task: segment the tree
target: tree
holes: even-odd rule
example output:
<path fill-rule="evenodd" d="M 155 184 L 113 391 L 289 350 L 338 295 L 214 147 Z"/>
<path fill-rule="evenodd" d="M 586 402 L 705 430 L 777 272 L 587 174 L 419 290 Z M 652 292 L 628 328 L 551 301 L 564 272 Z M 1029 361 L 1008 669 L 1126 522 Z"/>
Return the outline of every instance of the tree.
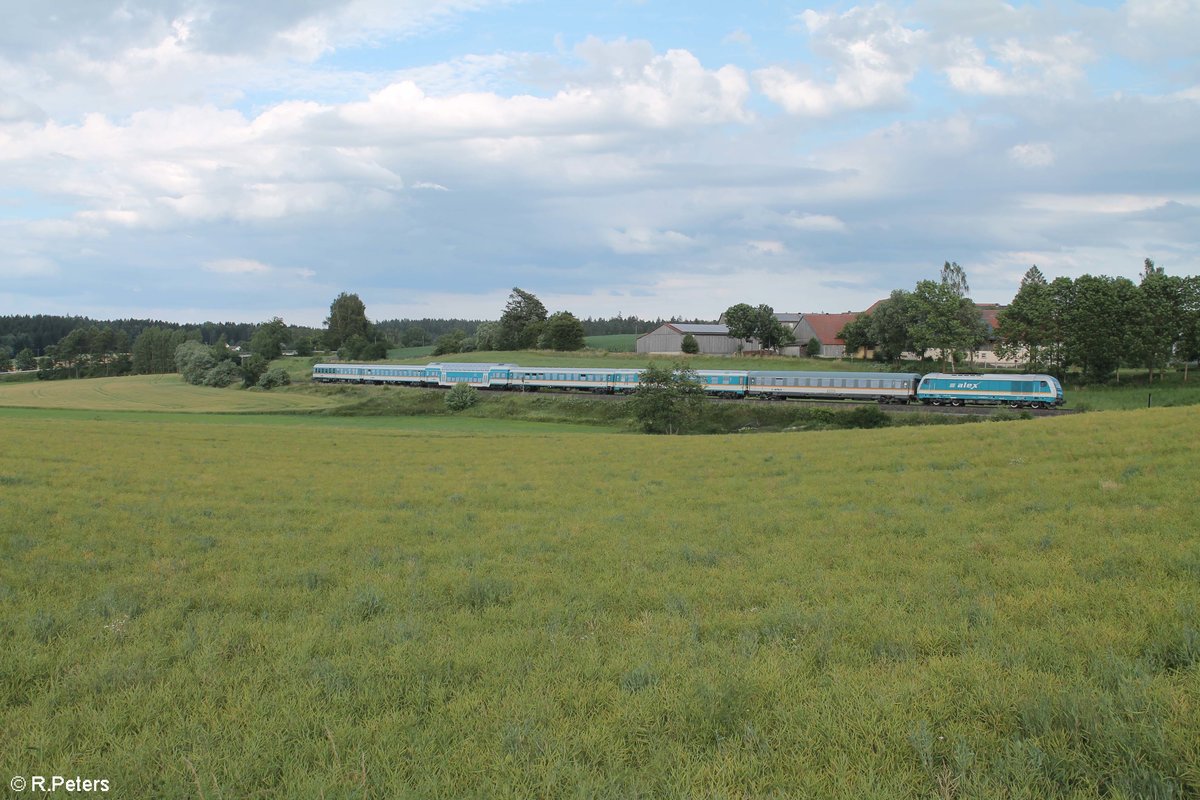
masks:
<path fill-rule="evenodd" d="M 1034 264 L 1025 274 L 1013 302 L 999 314 L 999 325 L 998 334 L 1000 341 L 996 351 L 1003 357 L 1012 358 L 1023 357 L 1030 372 L 1052 368 L 1062 335 L 1056 300 L 1057 290 L 1048 283 L 1038 267 Z"/>
<path fill-rule="evenodd" d="M 456 329 L 437 338 L 432 353 L 434 356 L 461 352 L 464 343 L 466 339 L 466 335 L 464 331 L 460 329 Z"/>
<path fill-rule="evenodd" d="M 302 336 L 295 339 L 293 346 L 296 352 L 297 356 L 307 357 L 313 355 L 315 350 L 315 346 L 312 338 L 306 336 Z"/>
<path fill-rule="evenodd" d="M 208 372 L 217 366 L 218 360 L 214 355 L 211 348 L 195 341 L 185 341 L 177 347 L 175 354 L 176 369 L 181 375 L 184 381 L 194 385 L 202 385 Z"/>
<path fill-rule="evenodd" d="M 777 350 L 780 345 L 794 341 L 794 336 L 790 330 L 778 320 L 771 306 L 763 304 L 756 307 L 743 303 L 728 307 L 723 316 L 731 338 L 746 340 L 756 340 L 761 348 L 767 350 Z"/>
<path fill-rule="evenodd" d="M 220 388 L 225 388 L 242 379 L 243 375 L 241 368 L 231 360 L 222 360 L 205 374 L 202 383 L 206 386 Z"/>
<path fill-rule="evenodd" d="M 845 351 L 848 355 L 863 352 L 874 349 L 877 343 L 872 334 L 872 314 L 862 313 L 846 325 L 837 333 L 837 337 L 845 341 Z M 810 357 L 814 357 L 820 354 L 820 342 L 813 336 L 806 345 L 806 354 Z"/>
<path fill-rule="evenodd" d="M 269 362 L 259 356 L 255 355 L 250 358 L 245 360 L 241 367 L 242 379 L 244 388 L 248 388 L 256 385 L 261 378 L 267 371 L 269 367 Z"/>
<path fill-rule="evenodd" d="M 904 352 L 914 352 L 919 357 L 923 355 L 923 351 L 919 351 L 913 339 L 914 318 L 915 314 L 913 294 L 904 290 L 894 290 L 888 298 L 875 307 L 875 311 L 870 316 L 870 328 L 869 337 L 874 343 L 877 357 L 886 361 L 898 362 Z"/>
<path fill-rule="evenodd" d="M 974 304 L 966 294 L 969 290 L 964 271 L 957 263 L 946 262 L 939 281 L 926 280 L 918 282 L 911 298 L 911 321 L 909 332 L 916 351 L 935 350 L 939 352 L 944 364 L 948 361 L 952 369 L 960 353 L 972 352 L 986 340 L 986 328 Z"/>
<path fill-rule="evenodd" d="M 400 344 L 406 348 L 427 346 L 431 341 L 429 334 L 422 328 L 415 325 L 409 325 L 404 331 L 401 336 Z"/>
<path fill-rule="evenodd" d="M 941 284 L 945 286 L 961 298 L 969 296 L 970 290 L 965 273 L 962 267 L 955 262 L 946 261 L 943 266 L 940 277 Z"/>
<path fill-rule="evenodd" d="M 698 342 L 693 334 L 689 333 L 683 337 L 681 344 L 681 352 L 691 355 L 699 354 L 700 348 Z"/>
<path fill-rule="evenodd" d="M 1190 363 L 1200 359 L 1200 276 L 1193 276 L 1184 280 L 1183 291 L 1183 320 L 1181 338 L 1178 355 L 1184 361 L 1184 382 L 1187 382 Z M 18 354 L 18 366 L 22 355 Z"/>
<path fill-rule="evenodd" d="M 500 344 L 502 336 L 502 330 L 498 322 L 482 322 L 476 327 L 475 337 L 476 349 L 483 351 L 493 351 L 501 349 Z"/>
<path fill-rule="evenodd" d="M 279 358 L 282 354 L 283 345 L 289 338 L 289 333 L 286 325 L 282 319 L 277 316 L 258 326 L 250 340 L 249 347 L 250 352 L 268 361 Z"/>
<path fill-rule="evenodd" d="M 370 338 L 370 324 L 366 316 L 364 304 L 357 294 L 341 292 L 331 305 L 329 317 L 325 321 L 326 329 L 326 342 L 329 348 L 336 350 L 351 336 L 358 335 L 366 339 Z"/>
<path fill-rule="evenodd" d="M 176 368 L 175 361 L 175 352 L 178 346 L 188 339 L 187 334 L 182 330 L 166 330 L 157 326 L 152 326 L 142 331 L 132 345 L 132 353 L 133 371 L 138 374 L 157 374 L 174 372 Z"/>
<path fill-rule="evenodd" d="M 757 326 L 757 318 L 754 307 L 744 303 L 739 303 L 728 308 L 723 315 L 730 338 L 746 340 L 755 338 Z"/>
<path fill-rule="evenodd" d="M 31 370 L 35 368 L 36 364 L 36 360 L 33 351 L 27 347 L 21 350 L 16 354 L 15 361 L 15 366 L 17 370 Z"/>
<path fill-rule="evenodd" d="M 634 417 L 645 432 L 664 434 L 679 433 L 700 416 L 704 407 L 704 391 L 695 372 L 681 365 L 661 365 L 651 364 L 640 374 L 638 387 L 630 401 Z"/>
<path fill-rule="evenodd" d="M 266 390 L 270 390 L 279 386 L 289 385 L 291 382 L 290 374 L 282 367 L 277 367 L 266 370 L 256 383 L 258 388 Z"/>
<path fill-rule="evenodd" d="M 90 359 L 90 331 L 85 328 L 75 328 L 60 340 L 54 348 L 54 356 L 56 360 L 64 362 L 74 371 L 75 377 L 80 377 L 80 370 Z"/>
<path fill-rule="evenodd" d="M 529 349 L 535 346 L 541 333 L 543 323 L 547 318 L 546 307 L 532 294 L 514 286 L 499 322 L 500 329 L 499 344 L 500 349 L 505 350 Z"/>
<path fill-rule="evenodd" d="M 1180 278 L 1168 275 L 1150 259 L 1145 258 L 1142 278 L 1136 292 L 1136 301 L 1130 315 L 1131 354 L 1149 371 L 1149 380 L 1153 380 L 1155 370 L 1159 371 L 1160 382 L 1163 371 L 1174 355 L 1177 346 L 1184 337 L 1185 307 L 1185 282 Z"/>
<path fill-rule="evenodd" d="M 1065 360 L 1077 364 L 1082 368 L 1085 379 L 1095 382 L 1102 382 L 1110 379 L 1131 352 L 1127 311 L 1133 304 L 1137 291 L 1137 286 L 1125 278 L 1084 275 L 1073 282 L 1068 304 L 1064 310 L 1064 334 Z"/>
<path fill-rule="evenodd" d="M 756 322 L 755 337 L 760 342 L 760 346 L 766 350 L 777 351 L 780 346 L 794 341 L 794 335 L 790 329 L 778 320 L 771 306 L 763 304 L 757 307 L 754 314 Z"/>
<path fill-rule="evenodd" d="M 561 351 L 575 351 L 584 348 L 584 330 L 582 324 L 574 315 L 567 311 L 560 311 L 552 315 L 545 321 L 539 340 L 539 347 Z"/>
<path fill-rule="evenodd" d="M 805 347 L 805 352 L 808 357 L 813 358 L 820 356 L 822 346 L 819 340 L 815 337 L 811 337 Z M 850 348 L 848 344 L 846 348 Z M 859 348 L 855 348 L 856 351 Z"/>

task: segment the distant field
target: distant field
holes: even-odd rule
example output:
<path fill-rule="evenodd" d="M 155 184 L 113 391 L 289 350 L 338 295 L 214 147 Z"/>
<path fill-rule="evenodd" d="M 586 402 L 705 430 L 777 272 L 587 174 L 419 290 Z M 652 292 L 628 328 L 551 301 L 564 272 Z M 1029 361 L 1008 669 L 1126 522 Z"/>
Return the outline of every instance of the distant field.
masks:
<path fill-rule="evenodd" d="M 132 376 L 0 384 L 0 406 L 108 410 L 211 412 L 258 412 L 325 408 L 337 403 L 329 398 L 310 394 L 201 387 L 187 384 L 176 374 L 164 375 Z"/>
<path fill-rule="evenodd" d="M 612 334 L 585 337 L 585 345 L 590 349 L 602 350 L 612 352 L 623 352 L 632 353 L 636 351 L 636 340 L 640 338 L 638 334 Z"/>
<path fill-rule="evenodd" d="M 680 438 L 605 435 L 488 435 L 303 424 L 223 424 L 23 411 L 19 424 L 0 424 L 0 696 L 4 705 L 0 759 L 13 772 L 107 777 L 113 797 L 752 797 L 886 798 L 1193 797 L 1200 793 L 1200 510 L 1195 501 L 1200 409 L 1165 409 L 947 428 Z"/>

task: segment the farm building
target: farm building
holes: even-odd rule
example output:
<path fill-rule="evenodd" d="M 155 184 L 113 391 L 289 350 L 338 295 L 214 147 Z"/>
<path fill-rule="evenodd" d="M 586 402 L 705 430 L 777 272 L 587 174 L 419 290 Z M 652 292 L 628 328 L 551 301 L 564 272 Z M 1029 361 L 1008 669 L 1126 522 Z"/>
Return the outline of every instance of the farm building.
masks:
<path fill-rule="evenodd" d="M 845 354 L 845 343 L 838 335 L 845 325 L 856 319 L 860 314 L 851 312 L 836 314 L 801 314 L 793 332 L 796 342 L 783 350 L 786 355 L 803 355 L 808 342 L 815 337 L 821 346 L 819 357 L 830 358 L 842 358 Z"/>
<path fill-rule="evenodd" d="M 636 344 L 636 352 L 644 354 L 678 354 L 682 352 L 683 337 L 690 334 L 696 338 L 701 354 L 714 355 L 734 355 L 739 352 L 757 349 L 758 343 L 754 340 L 743 340 L 730 337 L 726 324 L 673 323 L 664 324 L 638 338 Z"/>

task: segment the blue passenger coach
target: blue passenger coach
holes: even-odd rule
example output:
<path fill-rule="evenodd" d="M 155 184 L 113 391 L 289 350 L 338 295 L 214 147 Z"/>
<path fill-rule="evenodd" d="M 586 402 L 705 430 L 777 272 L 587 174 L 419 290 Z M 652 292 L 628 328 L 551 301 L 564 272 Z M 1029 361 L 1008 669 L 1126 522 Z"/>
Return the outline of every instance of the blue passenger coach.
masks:
<path fill-rule="evenodd" d="M 968 404 L 1007 404 L 1013 408 L 1022 407 L 1041 408 L 1061 405 L 1064 400 L 1062 386 L 1054 376 L 1039 374 L 1011 375 L 989 374 L 957 374 L 929 373 L 922 378 L 917 388 L 917 398 L 925 404 L 962 406 Z"/>

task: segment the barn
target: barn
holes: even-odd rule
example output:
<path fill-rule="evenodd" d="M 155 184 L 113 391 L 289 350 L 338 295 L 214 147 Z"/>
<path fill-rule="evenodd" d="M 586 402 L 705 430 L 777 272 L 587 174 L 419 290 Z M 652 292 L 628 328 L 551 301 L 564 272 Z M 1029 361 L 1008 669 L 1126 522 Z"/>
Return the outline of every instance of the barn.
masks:
<path fill-rule="evenodd" d="M 678 354 L 682 352 L 683 337 L 690 334 L 696 338 L 701 354 L 712 355 L 734 355 L 740 352 L 758 349 L 758 343 L 754 340 L 743 340 L 730 337 L 727 326 L 722 324 L 679 323 L 670 322 L 662 325 L 638 338 L 636 344 L 636 351 L 640 354 Z"/>
<path fill-rule="evenodd" d="M 807 313 L 802 315 L 794 330 L 796 345 L 801 353 L 811 339 L 816 338 L 821 346 L 819 357 L 828 358 L 842 358 L 845 354 L 845 342 L 837 336 L 845 326 L 857 318 L 859 313 L 830 314 Z"/>

